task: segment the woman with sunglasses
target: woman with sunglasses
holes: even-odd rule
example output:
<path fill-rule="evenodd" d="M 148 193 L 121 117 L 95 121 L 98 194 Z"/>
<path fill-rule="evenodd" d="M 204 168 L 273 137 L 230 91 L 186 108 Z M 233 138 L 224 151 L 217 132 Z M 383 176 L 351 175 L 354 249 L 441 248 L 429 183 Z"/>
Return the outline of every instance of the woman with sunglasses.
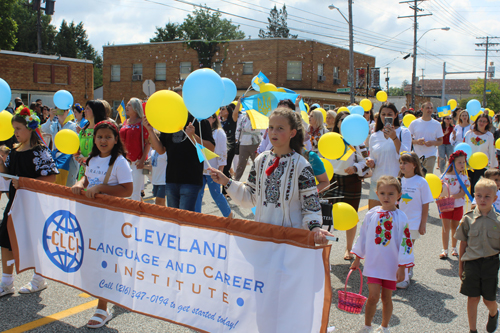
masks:
<path fill-rule="evenodd" d="M 438 155 L 439 161 L 438 163 L 441 174 L 443 174 L 445 170 L 446 161 L 449 160 L 450 155 L 453 153 L 453 146 L 450 141 L 450 135 L 454 132 L 454 127 L 452 121 L 452 117 L 453 116 L 450 115 L 443 117 L 443 120 L 441 124 L 444 135 L 443 138 L 443 144 L 438 147 Z"/>

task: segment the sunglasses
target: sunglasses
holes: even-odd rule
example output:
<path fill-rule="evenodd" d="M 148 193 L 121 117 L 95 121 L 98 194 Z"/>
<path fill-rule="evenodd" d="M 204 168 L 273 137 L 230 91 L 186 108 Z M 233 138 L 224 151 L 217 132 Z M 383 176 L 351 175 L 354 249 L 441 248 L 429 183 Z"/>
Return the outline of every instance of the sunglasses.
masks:
<path fill-rule="evenodd" d="M 451 120 L 451 118 L 442 118 L 445 120 Z"/>

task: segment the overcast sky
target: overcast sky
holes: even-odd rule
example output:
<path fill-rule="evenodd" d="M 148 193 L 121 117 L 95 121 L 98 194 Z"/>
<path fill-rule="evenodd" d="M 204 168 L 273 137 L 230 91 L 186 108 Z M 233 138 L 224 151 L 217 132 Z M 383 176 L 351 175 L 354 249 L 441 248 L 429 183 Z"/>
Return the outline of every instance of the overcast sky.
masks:
<path fill-rule="evenodd" d="M 484 71 L 485 52 L 476 51 L 476 43 L 485 42 L 475 37 L 500 36 L 500 0 L 429 0 L 421 3 L 420 8 L 424 9 L 420 14 L 434 14 L 419 18 L 418 38 L 422 37 L 419 42 L 417 70 L 418 76 L 425 75 L 425 79 L 442 78 L 443 62 L 447 62 L 447 71 Z M 83 22 L 91 43 L 100 53 L 103 45 L 108 43 L 116 44 L 147 43 L 154 34 L 156 26 L 164 26 L 168 21 L 180 23 L 193 9 L 192 5 L 172 0 L 88 0 L 84 1 L 57 1 L 52 23 L 59 27 L 62 20 Z M 413 20 L 408 18 L 398 19 L 398 16 L 412 15 L 413 11 L 396 0 L 354 0 L 353 11 L 355 51 L 375 56 L 377 67 L 384 67 L 380 74 L 385 77 L 385 67 L 389 67 L 390 86 L 400 86 L 404 79 L 411 81 L 412 57 L 402 60 L 413 48 Z M 328 4 L 334 4 L 348 17 L 347 0 L 295 0 L 286 2 L 288 13 L 288 27 L 302 39 L 312 39 L 348 48 L 348 25 L 337 10 L 328 10 Z M 216 1 L 212 0 L 200 3 L 240 17 L 223 14 L 223 18 L 231 19 L 248 36 L 257 39 L 259 28 L 265 28 L 270 9 L 276 4 L 280 8 L 283 0 L 232 0 Z M 489 61 L 494 61 L 497 68 L 496 77 L 500 77 L 500 53 L 491 51 Z M 485 74 L 468 74 L 464 75 L 448 75 L 447 78 L 476 78 Z M 450 27 L 450 31 L 441 31 L 441 27 Z M 500 38 L 492 41 L 500 43 Z M 189 0 L 188 3 L 200 4 Z"/>

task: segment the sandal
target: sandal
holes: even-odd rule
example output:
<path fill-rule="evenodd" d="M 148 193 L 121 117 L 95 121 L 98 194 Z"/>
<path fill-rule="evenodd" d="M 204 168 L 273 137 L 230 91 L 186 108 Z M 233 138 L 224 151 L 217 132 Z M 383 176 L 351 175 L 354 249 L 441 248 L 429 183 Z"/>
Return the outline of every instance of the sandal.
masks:
<path fill-rule="evenodd" d="M 350 253 L 351 252 L 347 250 L 345 251 L 344 260 L 349 261 L 354 259 L 354 256 Z"/>
<path fill-rule="evenodd" d="M 37 292 L 46 289 L 48 285 L 45 279 L 39 282 L 33 279 L 33 280 L 29 282 L 25 285 L 19 289 L 19 293 L 24 294 L 29 294 Z"/>
<path fill-rule="evenodd" d="M 459 255 L 456 247 L 452 248 L 452 256 L 458 257 Z"/>
<path fill-rule="evenodd" d="M 443 260 L 448 258 L 448 250 L 443 249 L 441 255 L 440 253 L 439 258 Z"/>
<path fill-rule="evenodd" d="M 107 309 L 106 311 L 101 309 L 96 309 L 96 310 L 93 317 L 92 316 L 86 326 L 89 328 L 99 328 L 103 326 L 112 318 L 112 314 L 108 313 Z M 91 324 L 92 321 L 97 322 L 97 324 Z M 103 316 L 105 318 L 103 318 L 99 316 Z"/>
<path fill-rule="evenodd" d="M 14 284 L 12 283 L 9 285 L 3 284 L 5 283 L 0 282 L 0 297 L 7 295 L 12 294 L 15 292 Z"/>

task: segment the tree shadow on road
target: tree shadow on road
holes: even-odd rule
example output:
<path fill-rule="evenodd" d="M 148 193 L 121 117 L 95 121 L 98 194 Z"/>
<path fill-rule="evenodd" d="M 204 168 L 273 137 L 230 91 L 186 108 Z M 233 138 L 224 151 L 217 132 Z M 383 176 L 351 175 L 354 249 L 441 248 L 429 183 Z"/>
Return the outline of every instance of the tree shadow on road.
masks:
<path fill-rule="evenodd" d="M 427 223 L 429 223 L 436 226 L 441 227 L 442 227 L 442 222 L 440 218 L 433 217 L 429 215 L 428 218 Z"/>
<path fill-rule="evenodd" d="M 445 300 L 454 299 L 454 297 L 448 294 L 440 292 L 425 285 L 413 281 L 408 289 L 404 290 L 398 290 L 393 293 L 393 300 L 394 304 L 401 303 L 414 308 L 420 317 L 426 317 L 436 323 L 451 323 L 458 315 L 452 311 L 446 308 Z"/>
<path fill-rule="evenodd" d="M 449 258 L 445 260 L 450 263 L 450 268 L 448 269 L 441 269 L 443 268 L 436 269 L 436 272 L 441 275 L 449 277 L 457 277 L 458 279 L 459 269 L 459 263 L 458 259 L 455 259 Z"/>

